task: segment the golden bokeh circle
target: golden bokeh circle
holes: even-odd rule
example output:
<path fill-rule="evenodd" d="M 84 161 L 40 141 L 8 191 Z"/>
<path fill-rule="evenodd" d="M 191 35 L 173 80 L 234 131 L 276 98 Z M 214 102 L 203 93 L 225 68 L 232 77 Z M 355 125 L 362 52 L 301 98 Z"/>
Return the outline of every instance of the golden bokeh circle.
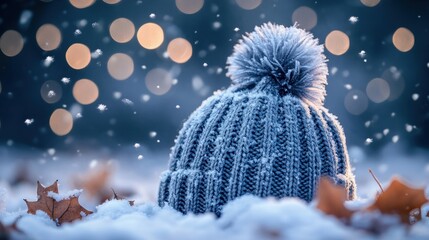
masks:
<path fill-rule="evenodd" d="M 402 27 L 396 30 L 393 35 L 392 40 L 392 41 L 394 45 L 398 50 L 402 52 L 406 52 L 410 51 L 413 48 L 415 41 L 414 35 L 409 29 Z"/>
<path fill-rule="evenodd" d="M 238 5 L 242 8 L 246 10 L 252 10 L 258 7 L 262 2 L 262 0 L 235 0 Z"/>
<path fill-rule="evenodd" d="M 61 136 L 67 135 L 72 129 L 73 127 L 73 118 L 71 113 L 64 109 L 57 109 L 51 114 L 50 118 L 49 123 L 51 129 L 56 135 Z"/>
<path fill-rule="evenodd" d="M 145 24 L 140 27 L 137 33 L 137 38 L 140 45 L 145 48 L 150 50 L 158 48 L 163 42 L 164 40 L 164 34 L 163 30 L 158 24 L 152 23 L 151 22 Z"/>
<path fill-rule="evenodd" d="M 66 60 L 70 67 L 77 70 L 85 68 L 90 62 L 91 58 L 91 54 L 89 49 L 86 45 L 79 43 L 75 43 L 68 48 L 66 52 Z"/>
<path fill-rule="evenodd" d="M 374 7 L 380 3 L 380 0 L 360 0 L 362 4 L 368 7 Z"/>
<path fill-rule="evenodd" d="M 109 74 L 115 79 L 118 80 L 124 80 L 130 77 L 132 74 L 134 70 L 134 63 L 132 59 L 129 55 L 122 53 L 116 53 L 111 56 L 108 61 L 107 66 Z"/>
<path fill-rule="evenodd" d="M 341 55 L 345 53 L 346 53 L 350 46 L 350 41 L 348 36 L 343 32 L 338 30 L 334 30 L 328 34 L 325 40 L 325 46 L 329 52 L 330 52 L 335 55 Z"/>
<path fill-rule="evenodd" d="M 116 4 L 122 1 L 120 0 L 103 0 L 105 3 L 110 4 Z"/>
<path fill-rule="evenodd" d="M 317 15 L 315 11 L 313 9 L 306 6 L 301 6 L 294 11 L 292 15 L 292 21 L 293 23 L 297 22 L 299 26 L 300 27 L 307 30 L 311 30 L 313 28 L 317 25 Z"/>
<path fill-rule="evenodd" d="M 92 81 L 88 79 L 81 79 L 76 82 L 73 87 L 73 95 L 77 102 L 81 104 L 86 105 L 90 104 L 96 101 L 99 95 L 99 90 L 96 84 Z"/>
<path fill-rule="evenodd" d="M 184 63 L 188 61 L 191 58 L 192 54 L 192 45 L 186 39 L 182 38 L 174 38 L 168 45 L 167 50 L 168 56 L 169 56 L 171 60 L 177 63 Z"/>
<path fill-rule="evenodd" d="M 112 22 L 109 28 L 109 32 L 113 40 L 114 40 L 119 43 L 124 43 L 128 42 L 134 37 L 135 31 L 135 27 L 133 23 L 129 19 L 125 18 L 118 18 Z"/>
<path fill-rule="evenodd" d="M 3 53 L 4 54 L 9 57 L 13 57 L 17 55 L 22 51 L 24 44 L 24 40 L 21 34 L 18 32 L 14 30 L 6 30 L 8 31 L 4 32 L 0 38 L 0 49 Z"/>
<path fill-rule="evenodd" d="M 197 12 L 202 8 L 204 4 L 204 0 L 175 0 L 176 6 L 182 13 L 189 14 L 193 14 Z"/>
<path fill-rule="evenodd" d="M 40 48 L 46 51 L 51 51 L 59 47 L 60 44 L 62 40 L 61 32 L 60 31 L 55 25 L 51 24 L 45 24 L 41 26 L 37 29 L 36 36 L 36 41 Z"/>
<path fill-rule="evenodd" d="M 90 6 L 95 3 L 95 0 L 69 0 L 70 3 L 75 7 L 79 9 L 82 9 Z"/>

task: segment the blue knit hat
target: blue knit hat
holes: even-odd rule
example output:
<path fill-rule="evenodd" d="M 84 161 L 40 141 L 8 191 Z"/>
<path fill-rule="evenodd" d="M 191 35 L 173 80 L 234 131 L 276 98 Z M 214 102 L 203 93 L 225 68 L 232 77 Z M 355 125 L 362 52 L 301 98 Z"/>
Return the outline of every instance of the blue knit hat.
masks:
<path fill-rule="evenodd" d="M 286 27 L 269 23 L 255 28 L 255 32 L 245 35 L 234 48 L 234 52 L 227 60 L 227 76 L 231 78 L 232 84 L 228 89 L 218 92 L 203 102 L 199 108 L 193 112 L 180 131 L 170 156 L 169 170 L 162 174 L 158 199 L 160 207 L 167 204 L 183 213 L 191 212 L 196 213 L 213 212 L 219 215 L 224 204 L 242 195 L 251 194 L 262 197 L 297 197 L 309 202 L 313 199 L 319 178 L 323 176 L 330 176 L 335 183 L 342 185 L 347 189 L 350 199 L 355 198 L 356 187 L 350 165 L 343 131 L 335 116 L 329 113 L 323 105 L 328 72 L 323 47 L 313 35 L 295 27 Z"/>

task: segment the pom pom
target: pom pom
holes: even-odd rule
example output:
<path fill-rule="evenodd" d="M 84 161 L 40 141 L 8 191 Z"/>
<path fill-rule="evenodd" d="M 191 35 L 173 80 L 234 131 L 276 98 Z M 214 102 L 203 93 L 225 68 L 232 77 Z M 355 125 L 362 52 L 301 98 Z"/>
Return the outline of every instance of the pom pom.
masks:
<path fill-rule="evenodd" d="M 281 95 L 289 94 L 318 105 L 322 105 L 326 94 L 325 87 L 327 84 L 327 78 L 328 71 L 326 63 L 326 58 L 323 52 L 323 45 L 319 45 L 318 40 L 311 34 L 295 26 L 289 27 L 268 23 L 259 27 L 255 27 L 255 31 L 247 34 L 235 45 L 233 54 L 227 60 L 227 76 L 230 77 L 234 85 L 241 87 L 253 87 L 263 85 L 275 86 Z"/>

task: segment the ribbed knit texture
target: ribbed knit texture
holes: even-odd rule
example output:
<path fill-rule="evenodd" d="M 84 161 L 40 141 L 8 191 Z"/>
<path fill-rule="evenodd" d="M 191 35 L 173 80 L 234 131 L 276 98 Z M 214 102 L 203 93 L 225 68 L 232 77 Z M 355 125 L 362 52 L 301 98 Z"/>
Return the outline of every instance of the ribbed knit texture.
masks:
<path fill-rule="evenodd" d="M 246 194 L 251 194 L 262 197 L 272 196 L 278 198 L 287 197 L 297 197 L 309 202 L 313 199 L 319 178 L 323 176 L 330 176 L 335 183 L 345 186 L 351 199 L 355 198 L 355 183 L 349 162 L 343 130 L 334 116 L 322 105 L 324 99 L 311 102 L 305 93 L 302 98 L 279 90 L 279 85 L 273 84 L 271 78 L 263 78 L 253 84 L 234 84 L 224 91 L 217 92 L 192 113 L 180 131 L 170 156 L 169 170 L 165 171 L 161 178 L 158 200 L 161 207 L 167 204 L 183 213 L 191 212 L 196 213 L 213 212 L 217 215 L 221 214 L 222 207 L 229 201 Z"/>

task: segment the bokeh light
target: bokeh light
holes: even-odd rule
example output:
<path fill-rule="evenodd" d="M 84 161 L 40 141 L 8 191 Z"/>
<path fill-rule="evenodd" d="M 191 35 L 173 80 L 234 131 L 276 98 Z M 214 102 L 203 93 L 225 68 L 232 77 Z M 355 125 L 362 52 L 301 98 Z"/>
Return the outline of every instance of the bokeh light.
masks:
<path fill-rule="evenodd" d="M 390 89 L 390 95 L 388 100 L 391 101 L 398 99 L 402 94 L 405 88 L 405 81 L 403 77 L 401 72 L 394 66 L 392 66 L 383 72 L 382 77 L 384 79 L 388 82 Z"/>
<path fill-rule="evenodd" d="M 297 22 L 299 27 L 304 29 L 309 30 L 316 26 L 317 22 L 317 16 L 316 12 L 312 9 L 308 7 L 304 6 L 301 6 L 294 11 L 292 15 L 292 21 L 293 23 Z"/>
<path fill-rule="evenodd" d="M 390 88 L 388 83 L 384 79 L 380 78 L 375 78 L 370 81 L 367 85 L 366 90 L 367 95 L 370 100 L 376 103 L 380 103 L 383 102 L 389 98 L 390 94 Z"/>
<path fill-rule="evenodd" d="M 94 0 L 69 0 L 71 4 L 75 7 L 79 9 L 85 8 L 90 6 L 96 1 Z"/>
<path fill-rule="evenodd" d="M 73 127 L 73 118 L 71 114 L 71 113 L 64 109 L 56 109 L 51 115 L 49 122 L 49 124 L 51 129 L 56 135 L 61 136 L 67 135 L 72 129 Z"/>
<path fill-rule="evenodd" d="M 362 4 L 368 7 L 374 7 L 380 3 L 380 0 L 360 0 Z"/>
<path fill-rule="evenodd" d="M 73 95 L 77 102 L 81 104 L 86 105 L 90 104 L 96 101 L 99 95 L 99 90 L 96 84 L 92 81 L 88 79 L 81 79 L 74 84 L 73 91 Z"/>
<path fill-rule="evenodd" d="M 110 4 L 116 4 L 122 1 L 120 0 L 103 0 L 105 3 Z"/>
<path fill-rule="evenodd" d="M 173 61 L 177 63 L 184 63 L 188 61 L 191 58 L 193 50 L 192 49 L 192 45 L 186 39 L 180 38 L 176 38 L 171 41 L 168 45 L 167 50 L 168 55 L 171 59 Z"/>
<path fill-rule="evenodd" d="M 368 107 L 368 99 L 366 95 L 366 94 L 359 90 L 351 90 L 346 96 L 344 100 L 344 104 L 347 111 L 352 114 L 355 115 L 359 115 L 366 111 Z"/>
<path fill-rule="evenodd" d="M 342 31 L 334 30 L 328 34 L 325 40 L 325 46 L 329 52 L 330 52 L 335 55 L 341 55 L 347 52 L 348 48 L 349 50 L 350 42 L 349 37 L 343 32 Z"/>
<path fill-rule="evenodd" d="M 156 95 L 163 95 L 169 91 L 172 85 L 173 80 L 171 74 L 167 71 L 163 69 L 159 68 L 155 68 L 148 72 L 146 76 L 145 82 L 147 87 L 149 91 Z"/>
<path fill-rule="evenodd" d="M 61 32 L 60 31 L 55 25 L 51 24 L 43 24 L 37 31 L 36 36 L 36 40 L 40 48 L 46 51 L 51 51 L 59 47 L 60 44 L 62 40 Z"/>
<path fill-rule="evenodd" d="M 118 80 L 124 80 L 130 77 L 132 74 L 134 70 L 134 63 L 131 57 L 126 54 L 122 53 L 116 53 L 111 56 L 108 61 L 107 66 L 109 74 L 115 79 Z"/>
<path fill-rule="evenodd" d="M 204 4 L 204 0 L 175 0 L 176 5 L 178 9 L 182 12 L 186 14 L 193 14 L 197 12 L 202 8 Z"/>
<path fill-rule="evenodd" d="M 152 23 L 146 23 L 140 27 L 137 33 L 137 38 L 140 45 L 145 48 L 150 50 L 158 48 L 163 42 L 164 40 L 164 34 L 163 30 L 158 24 Z"/>
<path fill-rule="evenodd" d="M 125 43 L 131 40 L 133 37 L 135 33 L 135 27 L 133 23 L 129 20 L 125 18 L 118 18 L 111 23 L 109 30 L 112 39 L 119 43 Z"/>
<path fill-rule="evenodd" d="M 398 50 L 402 52 L 406 52 L 410 51 L 413 47 L 415 42 L 415 39 L 413 34 L 409 29 L 402 27 L 400 28 L 398 28 L 394 33 L 392 39 L 394 45 Z"/>
<path fill-rule="evenodd" d="M 242 8 L 246 10 L 252 10 L 256 8 L 261 4 L 262 0 L 235 0 L 238 5 Z"/>
<path fill-rule="evenodd" d="M 78 70 L 81 69 L 85 68 L 90 62 L 91 58 L 91 54 L 89 49 L 86 45 L 79 43 L 75 43 L 68 48 L 66 52 L 66 60 L 70 67 L 71 67 Z"/>
<path fill-rule="evenodd" d="M 42 99 L 46 102 L 50 104 L 58 102 L 61 99 L 62 95 L 62 88 L 60 84 L 54 81 L 50 80 L 45 82 L 44 82 L 41 87 L 40 92 Z"/>
<path fill-rule="evenodd" d="M 22 50 L 23 49 L 24 41 L 22 35 L 18 32 L 14 30 L 9 30 L 5 32 L 4 32 L 0 38 L 0 49 L 6 56 L 11 57 L 18 55 Z"/>

